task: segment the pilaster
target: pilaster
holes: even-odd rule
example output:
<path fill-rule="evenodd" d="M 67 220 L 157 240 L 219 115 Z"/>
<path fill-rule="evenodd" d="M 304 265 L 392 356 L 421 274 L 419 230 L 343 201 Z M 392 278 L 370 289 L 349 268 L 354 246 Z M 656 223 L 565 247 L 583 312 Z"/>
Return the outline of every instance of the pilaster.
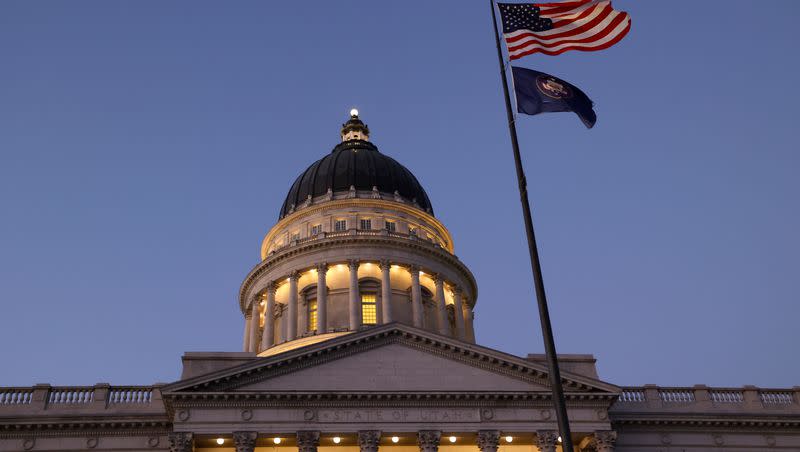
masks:
<path fill-rule="evenodd" d="M 247 431 L 238 431 L 233 433 L 234 444 L 236 452 L 254 452 L 258 435 L 257 432 Z"/>
<path fill-rule="evenodd" d="M 316 452 L 319 445 L 320 433 L 319 431 L 298 431 L 296 434 L 298 452 Z"/>
<path fill-rule="evenodd" d="M 535 442 L 538 448 L 539 452 L 556 452 L 556 445 L 558 441 L 558 432 L 551 430 L 546 430 L 544 431 L 537 431 L 536 433 Z"/>
<path fill-rule="evenodd" d="M 438 449 L 441 437 L 441 431 L 431 430 L 422 430 L 418 432 L 418 444 L 420 452 L 438 452 Z"/>
<path fill-rule="evenodd" d="M 481 452 L 497 452 L 499 445 L 500 433 L 496 430 L 482 430 L 478 432 L 477 441 L 477 445 L 480 451 Z"/>
<path fill-rule="evenodd" d="M 358 432 L 358 441 L 360 452 L 378 452 L 379 445 L 381 436 L 381 432 L 376 430 L 366 430 Z"/>

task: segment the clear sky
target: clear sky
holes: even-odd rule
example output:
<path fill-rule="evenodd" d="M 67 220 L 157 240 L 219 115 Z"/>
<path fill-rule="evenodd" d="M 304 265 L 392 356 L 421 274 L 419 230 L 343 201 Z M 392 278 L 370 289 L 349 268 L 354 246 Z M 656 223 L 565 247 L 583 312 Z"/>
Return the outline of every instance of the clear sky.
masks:
<path fill-rule="evenodd" d="M 350 108 L 357 105 L 379 148 L 411 169 L 429 192 L 437 215 L 453 232 L 457 255 L 473 270 L 480 287 L 475 322 L 479 344 L 521 355 L 542 349 L 487 1 L 426 2 L 264 2 L 0 1 L 0 385 L 63 384 L 144 384 L 177 380 L 183 351 L 240 351 L 243 324 L 236 297 L 241 280 L 259 260 L 260 240 L 277 219 L 279 208 L 295 176 L 333 147 Z M 800 232 L 798 117 L 800 68 L 800 3 L 795 0 L 683 2 L 616 0 L 615 7 L 631 12 L 634 29 L 619 45 L 602 52 L 526 57 L 517 64 L 555 74 L 581 87 L 595 102 L 599 121 L 588 131 L 572 113 L 520 117 L 518 123 L 558 351 L 595 354 L 602 379 L 618 384 L 800 386 L 799 336 Z"/>

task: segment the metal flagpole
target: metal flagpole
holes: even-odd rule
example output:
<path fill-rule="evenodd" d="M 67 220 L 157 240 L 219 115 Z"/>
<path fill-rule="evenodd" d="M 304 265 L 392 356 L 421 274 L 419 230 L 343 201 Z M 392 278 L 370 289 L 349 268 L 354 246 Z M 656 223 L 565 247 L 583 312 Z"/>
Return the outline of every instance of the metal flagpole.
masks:
<path fill-rule="evenodd" d="M 498 56 L 503 87 L 509 127 L 521 201 L 526 231 L 531 264 L 547 361 L 552 392 L 552 396 L 557 416 L 558 425 L 562 442 L 562 451 L 574 452 L 566 407 L 549 314 L 533 226 L 532 218 L 527 191 L 527 184 L 521 160 L 517 135 L 508 86 L 508 82 L 500 42 L 494 0 L 490 0 Z"/>

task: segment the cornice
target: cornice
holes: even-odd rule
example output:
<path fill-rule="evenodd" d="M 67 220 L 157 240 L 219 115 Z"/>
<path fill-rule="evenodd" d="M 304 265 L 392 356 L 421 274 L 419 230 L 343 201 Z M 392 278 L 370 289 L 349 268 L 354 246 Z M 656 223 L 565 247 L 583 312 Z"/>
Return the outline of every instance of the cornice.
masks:
<path fill-rule="evenodd" d="M 245 312 L 248 296 L 254 282 L 261 276 L 277 265 L 288 260 L 323 249 L 331 247 L 335 248 L 344 245 L 375 245 L 407 251 L 410 249 L 436 259 L 455 268 L 469 283 L 472 296 L 470 300 L 470 306 L 474 307 L 478 296 L 478 287 L 474 276 L 467 266 L 454 255 L 441 248 L 422 240 L 413 240 L 381 235 L 343 235 L 333 237 L 314 240 L 283 250 L 258 263 L 248 274 L 240 287 L 239 294 L 240 309 Z"/>
<path fill-rule="evenodd" d="M 166 420 L 154 421 L 106 421 L 102 420 L 80 421 L 55 421 L 51 419 L 44 419 L 40 420 L 35 418 L 28 422 L 17 422 L 6 424 L 0 424 L 0 439 L 8 439 L 29 437 L 33 434 L 37 437 L 69 437 L 92 436 L 137 436 L 164 435 L 172 431 L 172 424 Z"/>
<path fill-rule="evenodd" d="M 611 426 L 657 426 L 694 427 L 704 428 L 713 427 L 727 428 L 734 427 L 759 427 L 800 428 L 800 418 L 795 417 L 791 418 L 787 416 L 786 418 L 774 417 L 745 416 L 739 417 L 724 417 L 717 415 L 705 416 L 700 414 L 689 417 L 659 417 L 651 415 L 646 418 L 641 418 L 631 417 L 620 419 L 611 414 Z"/>
<path fill-rule="evenodd" d="M 448 251 L 453 252 L 454 248 L 452 237 L 446 227 L 432 215 L 416 207 L 398 201 L 383 199 L 359 198 L 346 198 L 320 201 L 286 216 L 273 226 L 262 241 L 261 254 L 262 260 L 266 258 L 267 245 L 279 231 L 289 224 L 315 214 L 328 210 L 340 208 L 361 207 L 384 208 L 401 212 L 418 217 L 430 223 L 442 237 L 447 240 Z"/>

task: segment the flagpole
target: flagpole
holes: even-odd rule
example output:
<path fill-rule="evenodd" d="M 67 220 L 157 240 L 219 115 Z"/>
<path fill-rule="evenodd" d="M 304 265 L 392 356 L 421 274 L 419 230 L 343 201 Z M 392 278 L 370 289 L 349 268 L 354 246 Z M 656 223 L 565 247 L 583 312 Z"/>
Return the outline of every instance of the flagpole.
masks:
<path fill-rule="evenodd" d="M 509 128 L 525 225 L 532 271 L 547 362 L 549 370 L 549 375 L 552 391 L 552 397 L 556 412 L 558 425 L 562 442 L 562 451 L 574 452 L 561 379 L 547 303 L 534 231 L 530 206 L 527 191 L 527 184 L 522 163 L 513 113 L 499 35 L 494 0 L 490 0 L 496 42 Z"/>

